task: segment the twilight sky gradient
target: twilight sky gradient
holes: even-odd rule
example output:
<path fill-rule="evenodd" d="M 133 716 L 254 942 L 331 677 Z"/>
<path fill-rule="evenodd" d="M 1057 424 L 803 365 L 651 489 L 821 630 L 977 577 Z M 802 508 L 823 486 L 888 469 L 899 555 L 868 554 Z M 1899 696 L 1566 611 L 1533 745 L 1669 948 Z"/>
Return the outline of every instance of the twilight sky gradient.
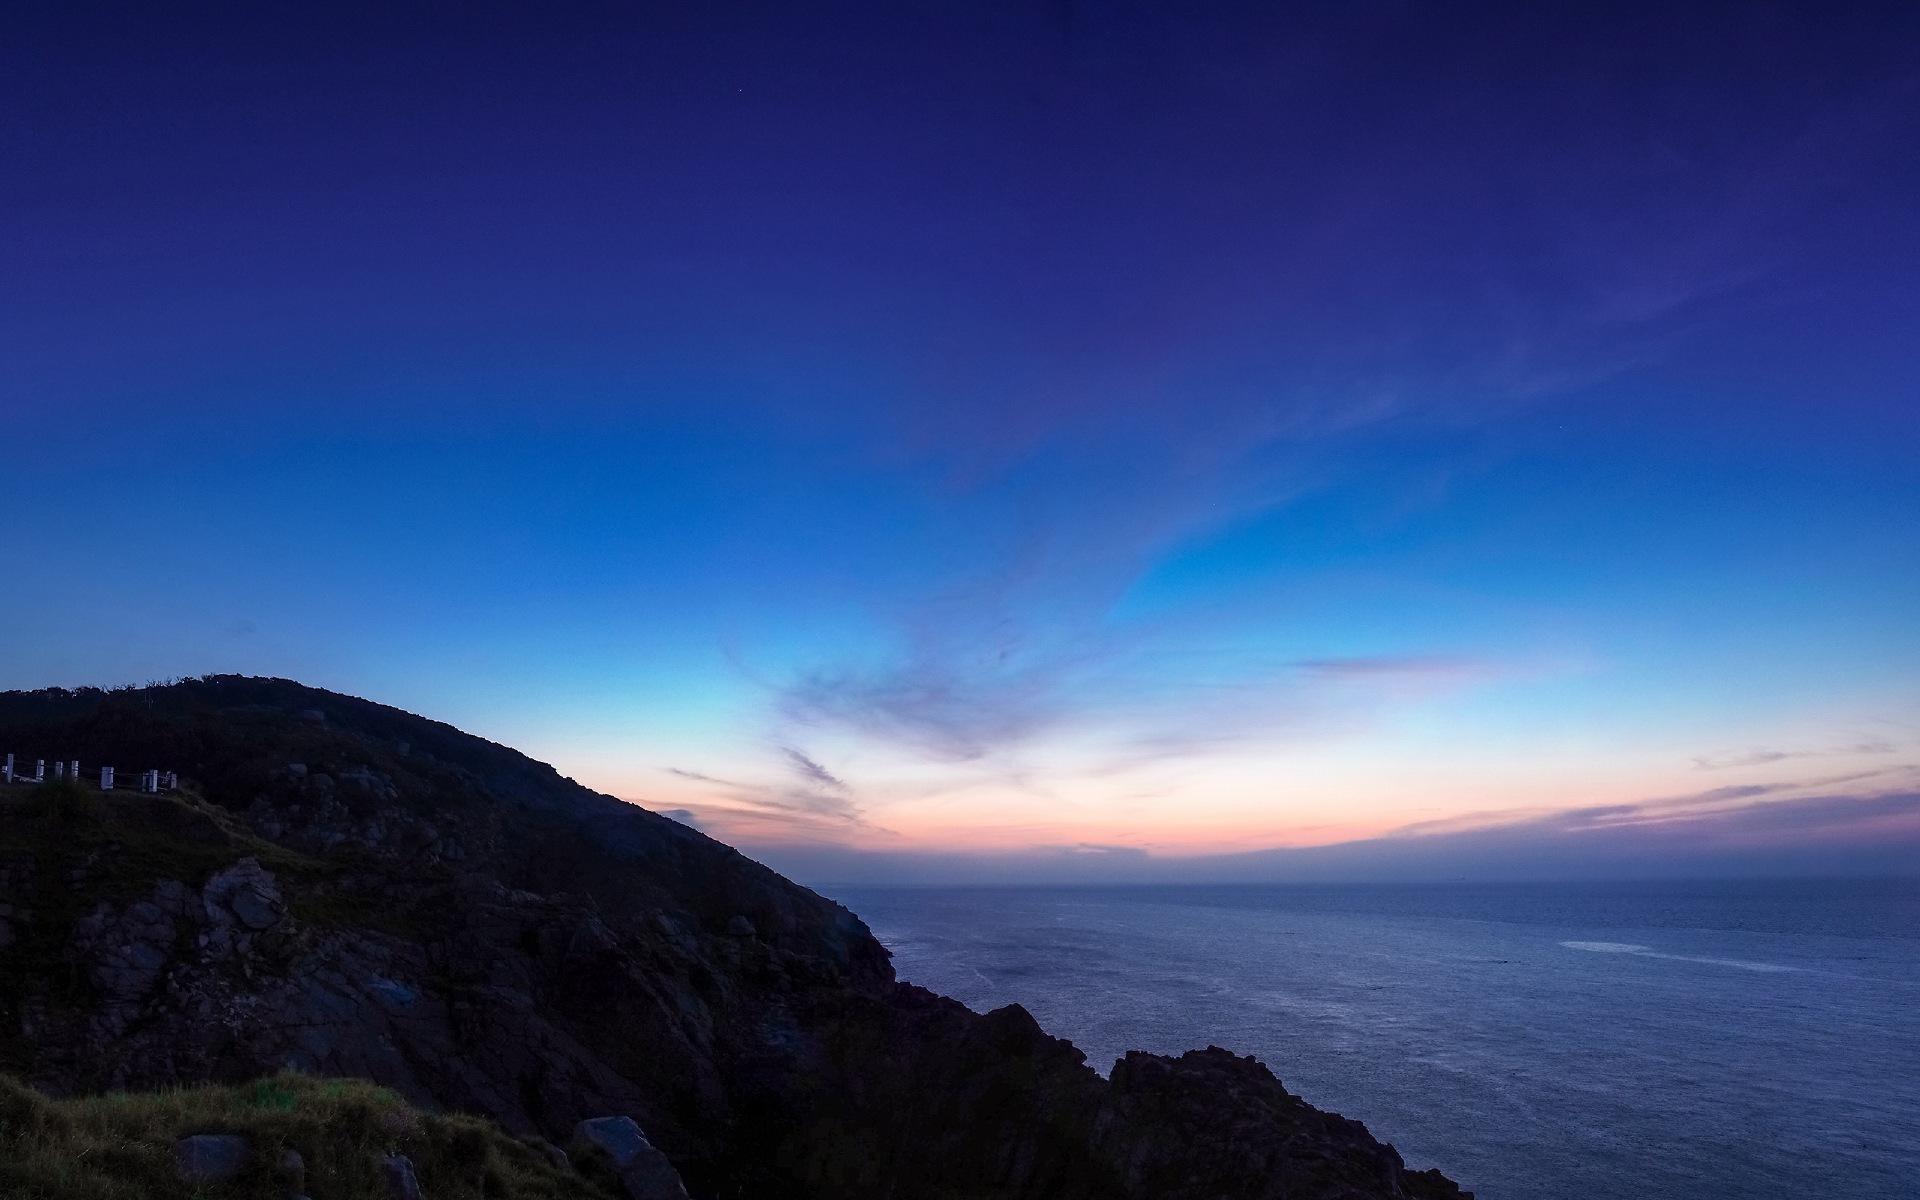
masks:
<path fill-rule="evenodd" d="M 0 57 L 0 548 L 0 687 L 122 682 L 215 671 L 286 675 L 429 714 L 528 751 L 595 787 L 671 811 L 805 879 L 1482 878 L 1780 870 L 1913 870 L 1920 857 L 1920 25 L 1915 7 L 1372 5 L 968 4 L 485 6 L 11 7 Z"/>

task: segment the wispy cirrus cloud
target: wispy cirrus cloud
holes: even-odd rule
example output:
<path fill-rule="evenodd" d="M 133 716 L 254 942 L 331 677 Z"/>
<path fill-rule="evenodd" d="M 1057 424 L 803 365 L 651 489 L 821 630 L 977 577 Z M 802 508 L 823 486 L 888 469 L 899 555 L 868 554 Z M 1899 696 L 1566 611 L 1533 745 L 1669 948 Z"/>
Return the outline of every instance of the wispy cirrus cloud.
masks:
<path fill-rule="evenodd" d="M 1496 672 L 1496 664 L 1483 659 L 1445 655 L 1378 655 L 1374 656 L 1298 660 L 1291 665 L 1311 678 L 1333 680 L 1364 680 L 1408 678 L 1466 681 L 1488 677 Z"/>
<path fill-rule="evenodd" d="M 1616 803 L 1567 807 L 1480 811 L 1438 820 L 1412 823 L 1385 836 L 1392 838 L 1414 838 L 1522 831 L 1574 834 L 1667 826 L 1677 829 L 1770 811 L 1773 807 L 1872 782 L 1881 786 L 1862 794 L 1880 795 L 1880 787 L 1897 791 L 1903 786 L 1920 784 L 1920 769 L 1910 765 L 1813 778 L 1724 786 L 1692 793 Z"/>
<path fill-rule="evenodd" d="M 1478 686 L 1524 673 L 1513 664 L 1473 656 L 1392 654 L 1275 662 L 1223 662 L 1175 677 L 1141 677 L 1139 647 L 1117 639 L 1096 647 L 1078 646 L 1070 653 L 1047 655 L 1009 649 L 988 657 L 968 653 L 922 656 L 872 669 L 836 674 L 808 672 L 778 692 L 779 712 L 801 726 L 854 736 L 937 762 L 995 770 L 1004 780 L 1025 776 L 1022 753 L 1056 735 L 1100 748 L 1097 761 L 1078 768 L 1084 776 L 1113 776 L 1156 763 L 1213 755 L 1255 739 L 1273 742 L 1309 736 L 1334 737 L 1358 727 L 1378 706 Z"/>
<path fill-rule="evenodd" d="M 799 777 L 805 782 L 835 791 L 843 792 L 847 790 L 847 784 L 802 751 L 789 746 L 780 746 L 780 750 Z"/>
<path fill-rule="evenodd" d="M 1874 755 L 1894 753 L 1898 747 L 1892 741 L 1878 740 L 1820 749 L 1757 749 L 1741 753 L 1712 756 L 1697 756 L 1692 760 L 1697 770 L 1717 770 L 1768 765 L 1788 760 L 1859 755 Z"/>
<path fill-rule="evenodd" d="M 743 788 L 753 786 L 699 772 L 673 767 L 665 767 L 664 772 L 685 780 L 728 788 Z"/>
<path fill-rule="evenodd" d="M 856 831 L 864 842 L 890 832 L 869 822 L 857 808 L 836 797 L 794 789 L 747 787 L 715 792 L 708 799 L 684 801 L 671 809 L 661 809 L 662 814 L 729 841 L 753 847 L 794 843 L 845 845 Z"/>
<path fill-rule="evenodd" d="M 1602 160 L 1644 169 L 1642 145 L 1610 145 L 1562 164 L 1574 172 L 1539 181 L 1563 192 L 1552 222 L 1534 230 L 1565 284 L 1545 298 L 1529 282 L 1539 262 L 1490 260 L 1482 251 L 1443 259 L 1449 319 L 1364 298 L 1350 263 L 1406 237 L 1417 252 L 1428 210 L 1410 214 L 1371 178 L 1328 178 L 1325 205 L 1300 214 L 1266 259 L 1287 264 L 1253 306 L 1241 290 L 1215 295 L 1178 287 L 1182 259 L 1168 258 L 1148 291 L 1194 298 L 1154 324 L 1172 330 L 1194 310 L 1218 338 L 1199 359 L 1170 355 L 1155 336 L 1099 337 L 1097 355 L 1060 350 L 1088 339 L 1046 337 L 1042 353 L 1011 356 L 972 342 L 921 383 L 950 402 L 897 405 L 861 416 L 859 436 L 940 494 L 927 572 L 874 604 L 872 623 L 853 651 L 824 653 L 768 682 L 776 737 L 840 739 L 886 751 L 858 762 L 908 759 L 1037 793 L 1091 779 L 1117 794 L 1161 781 L 1124 778 L 1229 756 L 1254 743 L 1273 748 L 1352 736 L 1391 711 L 1540 670 L 1461 652 L 1441 627 L 1421 625 L 1429 643 L 1353 654 L 1353 637 L 1328 637 L 1323 655 L 1271 635 L 1277 617 L 1244 604 L 1240 561 L 1193 568 L 1196 585 L 1245 606 L 1206 630 L 1194 616 L 1178 636 L 1125 603 L 1163 568 L 1187 566 L 1227 533 L 1327 495 L 1405 513 L 1437 507 L 1510 448 L 1458 449 L 1454 433 L 1486 429 L 1663 358 L 1721 310 L 1767 280 L 1780 240 L 1818 200 L 1807 165 L 1859 152 L 1842 113 L 1808 113 L 1805 129 L 1738 149 L 1755 187 L 1733 194 L 1676 170 L 1663 222 L 1628 220 L 1593 202 L 1574 174 L 1614 175 Z M 1354 309 L 1286 354 L 1270 349 L 1295 331 L 1255 330 L 1236 323 L 1250 310 L 1321 312 L 1332 295 Z M 1244 556 L 1281 562 L 1289 549 L 1284 531 Z M 1268 661 L 1229 657 L 1244 645 L 1288 647 Z M 1046 314 L 1042 320 L 1099 321 L 1097 305 Z M 1363 448 L 1392 441 L 1389 466 Z M 1475 213 L 1482 201 L 1473 189 L 1453 198 Z M 1307 531 L 1305 560 L 1321 534 Z"/>
<path fill-rule="evenodd" d="M 1034 847 L 1034 853 L 1085 859 L 1123 860 L 1143 860 L 1149 857 L 1148 851 L 1143 848 L 1134 846 L 1087 842 L 1079 842 L 1055 845 L 1041 845 Z"/>
<path fill-rule="evenodd" d="M 820 669 L 805 673 L 784 688 L 777 703 L 783 716 L 804 726 L 826 726 L 913 749 L 939 761 L 971 761 L 1022 743 L 1061 720 L 1067 711 L 1070 671 L 1059 664 L 966 663 L 955 658 L 920 657 L 875 668 Z"/>
<path fill-rule="evenodd" d="M 684 813 L 695 826 L 769 839 L 837 840 L 855 831 L 865 834 L 887 834 L 886 830 L 874 825 L 853 798 L 850 786 L 802 749 L 785 744 L 773 747 L 780 770 L 791 778 L 756 781 L 731 778 L 679 767 L 661 768 L 668 776 L 707 787 L 711 803 L 689 803 L 667 814 Z"/>

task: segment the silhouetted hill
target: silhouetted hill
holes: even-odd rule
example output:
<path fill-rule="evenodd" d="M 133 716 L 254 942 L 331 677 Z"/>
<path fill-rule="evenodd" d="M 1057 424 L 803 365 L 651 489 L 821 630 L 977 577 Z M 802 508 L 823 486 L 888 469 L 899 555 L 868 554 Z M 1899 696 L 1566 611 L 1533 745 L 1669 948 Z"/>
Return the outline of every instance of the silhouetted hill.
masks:
<path fill-rule="evenodd" d="M 586 1117 L 632 1116 L 699 1197 L 1448 1197 L 1461 1194 L 1437 1172 L 1410 1172 L 1359 1124 L 1311 1109 L 1255 1062 L 1213 1049 L 1174 1059 L 1132 1054 L 1106 1082 L 1016 1005 L 984 1016 L 894 979 L 886 953 L 853 914 L 686 826 L 584 788 L 514 751 L 398 710 L 282 680 L 216 677 L 145 689 L 0 693 L 0 753 L 179 771 L 186 786 L 173 796 L 15 785 L 0 795 L 0 1068 L 55 1094 L 255 1079 L 281 1069 L 370 1079 L 425 1107 L 485 1114 L 517 1134 L 563 1140 Z"/>

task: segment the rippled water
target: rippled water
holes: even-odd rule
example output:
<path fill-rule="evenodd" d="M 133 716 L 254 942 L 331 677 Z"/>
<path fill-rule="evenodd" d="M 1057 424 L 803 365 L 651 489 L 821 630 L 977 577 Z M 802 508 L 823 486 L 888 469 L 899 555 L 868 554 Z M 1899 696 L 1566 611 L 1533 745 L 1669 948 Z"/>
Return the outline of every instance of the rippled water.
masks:
<path fill-rule="evenodd" d="M 1102 1070 L 1129 1047 L 1170 1053 L 1214 1042 L 1262 1058 L 1297 1094 L 1365 1122 L 1416 1166 L 1436 1166 L 1490 1200 L 1533 1198 L 1920 1197 L 1920 881 L 1652 885 L 977 889 L 833 888 L 893 950 L 899 975 L 984 1010 L 1017 1000 L 1052 1032 L 1073 1039 Z"/>

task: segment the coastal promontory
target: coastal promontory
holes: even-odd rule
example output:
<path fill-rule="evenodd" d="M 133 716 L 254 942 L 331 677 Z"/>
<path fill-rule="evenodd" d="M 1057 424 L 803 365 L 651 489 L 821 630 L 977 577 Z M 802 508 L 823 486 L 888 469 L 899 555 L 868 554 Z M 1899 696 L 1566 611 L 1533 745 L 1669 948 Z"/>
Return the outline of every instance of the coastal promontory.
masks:
<path fill-rule="evenodd" d="M 393 708 L 276 679 L 212 677 L 141 689 L 17 692 L 0 695 L 0 751 L 81 769 L 0 787 L 0 1072 L 18 1081 L 0 1118 L 0 1144 L 100 1138 L 148 1096 L 200 1084 L 200 1101 L 150 1109 L 113 1142 L 148 1155 L 234 1152 L 228 1174 L 195 1183 L 174 1158 L 145 1195 L 257 1195 L 297 1157 L 311 1200 L 411 1187 L 428 1196 L 575 1194 L 759 1197 L 1420 1200 L 1467 1195 L 1436 1171 L 1414 1171 L 1358 1122 L 1321 1111 L 1288 1092 L 1267 1066 L 1216 1047 L 1172 1057 L 1130 1053 L 1103 1076 L 1017 1005 L 982 1014 L 896 978 L 886 951 L 855 914 L 677 821 L 583 787 L 515 751 Z M 0 1175 L 18 1194 L 54 1194 L 21 1154 Z M 95 1154 L 71 1179 L 111 1185 L 116 1160 Z M 245 1115 L 247 1088 L 269 1097 L 259 1121 Z M 103 764 L 139 785 L 98 786 Z M 148 770 L 178 778 L 174 789 L 146 787 Z M 193 1135 L 241 1139 L 178 1150 Z"/>

